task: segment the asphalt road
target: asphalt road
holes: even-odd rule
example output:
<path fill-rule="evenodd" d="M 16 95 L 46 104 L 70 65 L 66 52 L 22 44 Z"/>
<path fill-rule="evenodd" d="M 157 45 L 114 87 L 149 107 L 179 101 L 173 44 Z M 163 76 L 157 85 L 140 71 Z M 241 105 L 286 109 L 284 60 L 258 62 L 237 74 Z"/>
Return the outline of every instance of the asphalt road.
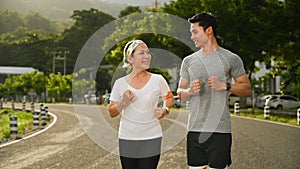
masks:
<path fill-rule="evenodd" d="M 111 119 L 108 115 L 106 107 L 86 106 L 87 105 L 76 106 L 64 104 L 48 104 L 49 111 L 57 116 L 57 122 L 49 129 L 35 136 L 4 147 L 0 147 L 0 169 L 16 169 L 20 168 L 29 169 L 49 169 L 53 168 L 66 169 L 88 168 L 103 169 L 121 169 L 118 155 L 113 152 L 116 151 L 116 136 L 119 120 L 119 118 Z M 232 169 L 251 169 L 255 168 L 268 169 L 300 169 L 300 128 L 297 127 L 232 116 L 233 136 L 232 157 L 233 163 L 229 168 Z M 174 143 L 174 146 L 170 146 L 162 154 L 159 164 L 159 169 L 188 169 L 186 164 L 185 141 L 185 136 L 179 141 Z M 179 113 L 187 117 L 185 112 L 172 111 L 171 115 L 161 121 L 164 132 L 175 136 L 184 133 L 185 127 L 184 122 L 178 122 Z M 178 123 L 177 129 L 171 127 Z"/>

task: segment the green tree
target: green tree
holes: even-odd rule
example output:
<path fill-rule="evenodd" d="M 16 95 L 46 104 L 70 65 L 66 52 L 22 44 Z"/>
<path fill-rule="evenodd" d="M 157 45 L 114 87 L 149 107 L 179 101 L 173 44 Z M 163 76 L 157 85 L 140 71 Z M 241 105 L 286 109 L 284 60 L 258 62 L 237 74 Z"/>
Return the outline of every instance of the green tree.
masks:
<path fill-rule="evenodd" d="M 119 18 L 132 14 L 136 13 L 140 13 L 143 11 L 137 6 L 129 6 L 127 7 L 121 11 L 120 12 L 118 16 Z"/>
<path fill-rule="evenodd" d="M 24 27 L 19 27 L 14 30 L 15 31 L 4 33 L 0 36 L 0 41 L 3 43 L 14 44 L 33 43 L 38 42 L 42 40 L 48 39 L 47 33 L 41 30 L 28 30 L 28 28 Z"/>
<path fill-rule="evenodd" d="M 72 85 L 72 75 L 63 75 L 59 73 L 57 74 L 50 73 L 47 79 L 47 82 L 46 87 L 48 94 L 48 96 L 51 98 L 55 98 L 56 101 L 67 101 L 67 98 L 71 97 Z"/>
<path fill-rule="evenodd" d="M 187 19 L 191 17 L 197 13 L 199 13 L 204 10 L 204 7 L 201 5 L 202 1 L 200 0 L 178 0 L 176 1 L 171 1 L 170 4 L 165 4 L 159 11 L 174 15 L 180 17 L 184 19 Z"/>
<path fill-rule="evenodd" d="M 80 69 L 78 73 L 73 73 L 72 94 L 75 97 L 73 98 L 75 103 L 79 103 L 83 101 L 84 99 L 84 95 L 91 92 L 94 92 L 95 90 L 96 81 L 84 78 L 87 77 L 86 74 L 87 73 L 86 69 L 82 68 L 84 69 Z"/>
<path fill-rule="evenodd" d="M 299 85 L 300 79 L 299 80 L 300 54 L 299 50 L 300 46 L 300 39 L 299 41 L 300 32 L 299 23 L 300 19 L 300 15 L 298 11 L 300 10 L 300 2 L 296 0 L 287 0 L 283 3 L 284 11 L 282 14 L 284 19 L 277 17 L 278 26 L 280 34 L 277 34 L 278 40 L 277 48 L 273 55 L 276 62 L 275 68 L 273 70 L 276 75 L 282 75 L 287 71 L 284 78 L 281 86 L 284 92 L 289 85 L 293 86 L 292 87 L 292 94 L 300 98 L 300 89 Z M 273 19 L 275 23 L 275 18 L 273 18 Z"/>
<path fill-rule="evenodd" d="M 54 22 L 52 22 L 49 20 L 43 17 L 39 14 L 37 13 L 33 13 L 35 14 L 30 14 L 25 17 L 24 22 L 26 27 L 30 30 L 42 30 L 50 34 L 51 33 L 57 33 Z"/>
<path fill-rule="evenodd" d="M 0 35 L 7 32 L 14 31 L 16 28 L 25 26 L 22 16 L 18 13 L 17 12 L 13 12 L 6 10 L 1 10 L 0 13 L 0 26 L 1 24 L 0 31 Z"/>
<path fill-rule="evenodd" d="M 220 44 L 225 47 L 240 55 L 244 62 L 247 71 L 250 77 L 252 73 L 258 70 L 254 65 L 255 61 L 263 61 L 268 64 L 272 58 L 276 61 L 275 67 L 271 69 L 273 71 L 271 75 L 280 75 L 285 77 L 282 86 L 283 91 L 290 84 L 296 87 L 299 83 L 296 79 L 296 71 L 300 61 L 299 47 L 300 43 L 298 38 L 300 30 L 299 27 L 300 13 L 299 15 L 300 2 L 296 0 L 288 0 L 284 1 L 276 0 L 250 0 L 246 1 L 242 0 L 234 0 L 230 1 L 224 0 L 180 0 L 176 1 L 173 1 L 169 4 L 161 8 L 161 11 L 173 14 L 183 18 L 187 18 L 197 13 L 204 11 L 212 12 L 217 18 L 218 22 L 218 33 L 221 37 Z"/>
<path fill-rule="evenodd" d="M 12 96 L 14 99 L 15 97 L 16 96 L 21 96 L 28 95 L 32 93 L 34 93 L 38 95 L 38 96 L 42 96 L 40 95 L 45 92 L 45 77 L 43 72 L 35 71 L 35 72 L 18 75 L 8 75 L 8 76 L 4 84 L 2 85 L 5 87 L 5 91 L 4 91 L 2 96 Z"/>
<path fill-rule="evenodd" d="M 2 63 L 2 65 L 12 66 L 10 65 L 19 66 L 26 66 L 26 67 L 30 66 L 35 68 L 41 71 L 45 72 L 49 71 L 49 68 L 51 71 L 51 67 L 47 67 L 47 61 L 48 61 L 52 62 L 52 58 L 48 57 L 45 52 L 48 46 L 52 44 L 52 40 L 42 40 L 40 41 L 28 43 L 4 45 L 0 45 L 0 60 L 5 60 Z"/>
<path fill-rule="evenodd" d="M 8 75 L 6 80 L 4 84 L 5 87 L 7 91 L 6 95 L 11 97 L 11 99 L 15 100 L 17 96 L 22 96 L 27 94 L 26 91 L 25 84 L 26 86 L 26 81 L 23 80 L 21 76 L 17 75 Z"/>
<path fill-rule="evenodd" d="M 112 83 L 116 78 L 125 74 L 126 72 L 120 68 L 120 64 L 123 58 L 123 48 L 127 42 L 133 39 L 141 39 L 147 44 L 149 48 L 153 48 L 167 51 L 182 58 L 187 55 L 193 51 L 189 47 L 178 40 L 174 38 L 175 37 L 179 38 L 181 36 L 185 35 L 184 38 L 187 39 L 191 36 L 190 35 L 182 32 L 182 27 L 172 26 L 175 25 L 181 25 L 186 26 L 187 33 L 188 33 L 189 26 L 185 20 L 178 21 L 178 18 L 172 17 L 167 14 L 161 14 L 152 12 L 150 13 L 141 14 L 135 13 L 127 16 L 120 19 L 116 21 L 116 30 L 109 36 L 105 40 L 104 50 L 111 49 L 105 57 L 105 61 L 114 66 L 113 68 L 114 76 L 116 77 L 112 77 Z M 157 73 L 163 74 L 166 79 L 170 79 L 169 78 L 163 69 L 167 67 L 156 64 L 154 69 L 150 69 L 149 71 Z M 153 61 L 155 57 L 164 57 L 159 53 L 155 56 L 155 53 L 153 53 Z M 168 68 L 172 68 L 173 64 L 168 64 Z M 173 63 L 173 60 L 169 60 L 169 63 Z M 172 34 L 175 36 L 169 38 Z M 190 44 L 193 42 L 189 40 Z M 184 23 L 180 22 L 184 21 Z M 169 36 L 165 35 L 168 34 Z"/>
<path fill-rule="evenodd" d="M 57 48 L 60 47 L 68 49 L 70 52 L 67 59 L 67 72 L 69 73 L 73 72 L 75 63 L 78 56 L 83 46 L 90 37 L 99 29 L 106 24 L 116 19 L 112 16 L 108 14 L 102 12 L 92 8 L 88 10 L 75 10 L 72 15 L 71 18 L 75 21 L 74 25 L 70 28 L 65 30 L 62 35 L 57 40 L 56 46 L 53 48 Z M 95 60 L 90 60 L 90 62 L 95 62 Z"/>
<path fill-rule="evenodd" d="M 45 93 L 46 89 L 46 78 L 43 72 L 39 71 L 36 71 L 30 74 L 30 76 L 31 80 L 30 78 L 32 85 L 32 91 L 36 92 L 38 95 L 42 95 L 40 94 Z"/>
<path fill-rule="evenodd" d="M 7 89 L 5 87 L 4 83 L 0 83 L 0 99 L 4 97 L 5 96 L 7 96 Z"/>

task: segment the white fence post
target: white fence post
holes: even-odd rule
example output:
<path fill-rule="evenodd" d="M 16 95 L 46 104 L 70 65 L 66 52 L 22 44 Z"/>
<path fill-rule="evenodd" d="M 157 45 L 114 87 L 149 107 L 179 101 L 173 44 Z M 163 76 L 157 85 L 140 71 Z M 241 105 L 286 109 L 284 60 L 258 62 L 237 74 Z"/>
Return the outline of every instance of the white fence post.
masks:
<path fill-rule="evenodd" d="M 264 117 L 265 119 L 269 119 L 270 117 L 270 108 L 267 104 L 264 108 Z"/>
<path fill-rule="evenodd" d="M 298 108 L 297 111 L 297 124 L 300 125 L 300 108 Z"/>
<path fill-rule="evenodd" d="M 26 111 L 26 102 L 24 101 L 22 101 L 22 111 Z"/>
<path fill-rule="evenodd" d="M 38 129 L 39 127 L 39 113 L 36 111 L 34 111 L 33 116 L 33 123 L 34 129 Z"/>
<path fill-rule="evenodd" d="M 31 102 L 31 112 L 34 113 L 35 107 L 34 106 L 34 102 Z"/>
<path fill-rule="evenodd" d="M 234 105 L 234 113 L 235 115 L 239 115 L 240 111 L 240 106 L 238 102 L 237 101 Z"/>
<path fill-rule="evenodd" d="M 17 123 L 18 119 L 17 121 L 17 116 L 10 116 L 10 137 L 14 139 L 16 139 L 18 135 L 18 121 Z"/>

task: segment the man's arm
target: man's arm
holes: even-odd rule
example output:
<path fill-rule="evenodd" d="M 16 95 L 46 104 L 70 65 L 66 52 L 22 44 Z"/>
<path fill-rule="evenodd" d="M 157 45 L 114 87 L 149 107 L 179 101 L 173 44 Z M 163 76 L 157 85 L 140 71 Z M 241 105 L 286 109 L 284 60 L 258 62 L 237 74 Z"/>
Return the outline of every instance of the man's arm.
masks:
<path fill-rule="evenodd" d="M 237 78 L 235 78 L 235 84 L 231 84 L 231 87 L 228 91 L 233 93 L 238 96 L 251 96 L 252 92 L 251 86 L 248 78 L 246 74 L 244 74 Z M 208 85 L 211 89 L 216 90 L 227 90 L 227 87 L 226 82 L 222 82 L 217 76 L 213 76 L 208 79 Z"/>
<path fill-rule="evenodd" d="M 235 78 L 235 82 L 236 82 L 235 84 L 231 84 L 231 89 L 229 91 L 233 93 L 238 96 L 251 96 L 252 92 L 252 91 L 251 87 L 250 82 L 247 75 L 245 74 L 243 74 L 243 75 L 237 78 Z"/>

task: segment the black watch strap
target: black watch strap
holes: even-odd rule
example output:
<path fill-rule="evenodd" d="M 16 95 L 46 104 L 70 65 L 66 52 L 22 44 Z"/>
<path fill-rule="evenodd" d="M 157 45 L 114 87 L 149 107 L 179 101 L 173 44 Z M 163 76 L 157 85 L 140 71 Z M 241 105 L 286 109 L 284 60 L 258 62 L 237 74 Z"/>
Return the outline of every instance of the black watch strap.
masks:
<path fill-rule="evenodd" d="M 230 82 L 226 82 L 226 89 L 228 92 L 231 88 L 231 86 Z"/>

